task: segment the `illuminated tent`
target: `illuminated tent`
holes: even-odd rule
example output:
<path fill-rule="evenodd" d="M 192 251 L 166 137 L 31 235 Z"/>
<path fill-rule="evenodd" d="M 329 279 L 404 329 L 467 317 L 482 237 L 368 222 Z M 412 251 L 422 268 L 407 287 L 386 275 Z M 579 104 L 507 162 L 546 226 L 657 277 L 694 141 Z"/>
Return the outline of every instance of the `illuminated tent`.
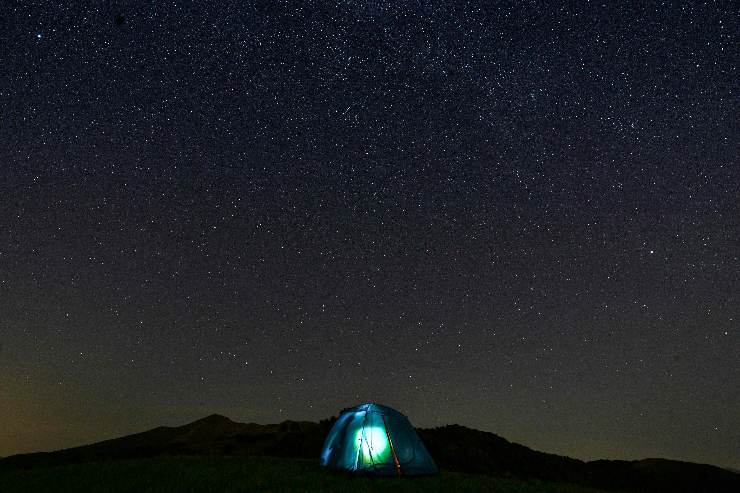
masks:
<path fill-rule="evenodd" d="M 396 410 L 378 404 L 366 403 L 344 411 L 335 423 L 325 441 L 321 457 L 321 466 L 356 473 L 389 476 L 398 476 L 432 474 L 438 473 L 436 465 L 408 419 Z"/>

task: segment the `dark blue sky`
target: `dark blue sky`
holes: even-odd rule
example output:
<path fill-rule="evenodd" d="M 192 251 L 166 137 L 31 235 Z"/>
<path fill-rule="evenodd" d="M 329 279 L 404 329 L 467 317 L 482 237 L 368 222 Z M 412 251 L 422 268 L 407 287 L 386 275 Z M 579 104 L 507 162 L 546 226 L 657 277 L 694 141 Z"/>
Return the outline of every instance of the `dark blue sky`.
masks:
<path fill-rule="evenodd" d="M 394 406 L 421 427 L 457 423 L 494 432 L 538 449 L 583 458 L 668 457 L 740 468 L 740 340 L 740 176 L 737 114 L 738 11 L 730 2 L 609 4 L 530 2 L 347 1 L 210 3 L 116 2 L 81 10 L 62 2 L 10 3 L 0 17 L 0 417 L 0 455 L 70 446 L 219 412 L 245 422 L 324 418 L 358 402 L 372 400 Z"/>

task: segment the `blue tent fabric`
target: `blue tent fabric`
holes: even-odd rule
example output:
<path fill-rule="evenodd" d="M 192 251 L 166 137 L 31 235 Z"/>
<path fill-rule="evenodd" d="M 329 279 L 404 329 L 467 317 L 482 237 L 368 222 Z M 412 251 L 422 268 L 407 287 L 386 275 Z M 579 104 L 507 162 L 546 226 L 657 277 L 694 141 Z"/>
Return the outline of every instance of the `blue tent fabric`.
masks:
<path fill-rule="evenodd" d="M 406 416 L 391 408 L 373 403 L 366 403 L 344 411 L 330 431 L 325 441 L 321 456 L 320 463 L 323 467 L 355 473 L 383 476 L 403 476 L 436 474 L 438 470 L 431 456 Z"/>

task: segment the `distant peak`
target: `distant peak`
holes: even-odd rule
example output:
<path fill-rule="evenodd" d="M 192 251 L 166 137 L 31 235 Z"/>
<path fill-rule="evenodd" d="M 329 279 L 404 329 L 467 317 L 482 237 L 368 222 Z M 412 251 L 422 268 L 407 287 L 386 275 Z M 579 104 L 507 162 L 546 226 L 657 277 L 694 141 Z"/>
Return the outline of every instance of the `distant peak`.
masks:
<path fill-rule="evenodd" d="M 231 419 L 225 416 L 218 414 L 212 414 L 210 415 L 195 421 L 194 423 L 208 423 L 212 424 L 219 423 L 234 423 Z"/>

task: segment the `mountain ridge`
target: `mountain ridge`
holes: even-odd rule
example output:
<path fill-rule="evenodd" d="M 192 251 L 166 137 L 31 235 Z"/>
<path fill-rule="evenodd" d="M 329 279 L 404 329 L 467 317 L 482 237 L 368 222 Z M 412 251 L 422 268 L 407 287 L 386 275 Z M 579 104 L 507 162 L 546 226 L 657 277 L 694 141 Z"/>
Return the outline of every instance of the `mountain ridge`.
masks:
<path fill-rule="evenodd" d="M 612 490 L 647 492 L 740 492 L 740 474 L 711 465 L 652 458 L 631 461 L 603 460 L 588 461 L 537 451 L 494 434 L 457 425 L 447 425 L 442 427 L 416 429 L 436 462 L 443 470 L 507 477 L 559 481 Z M 220 414 L 213 414 L 183 425 L 172 427 L 161 426 L 142 432 L 58 451 L 21 454 L 0 458 L 0 469 L 25 469 L 79 463 L 169 455 L 258 455 L 314 458 L 318 459 L 324 440 L 336 418 L 330 418 L 318 422 L 300 421 L 285 421 L 275 424 L 238 423 Z"/>

